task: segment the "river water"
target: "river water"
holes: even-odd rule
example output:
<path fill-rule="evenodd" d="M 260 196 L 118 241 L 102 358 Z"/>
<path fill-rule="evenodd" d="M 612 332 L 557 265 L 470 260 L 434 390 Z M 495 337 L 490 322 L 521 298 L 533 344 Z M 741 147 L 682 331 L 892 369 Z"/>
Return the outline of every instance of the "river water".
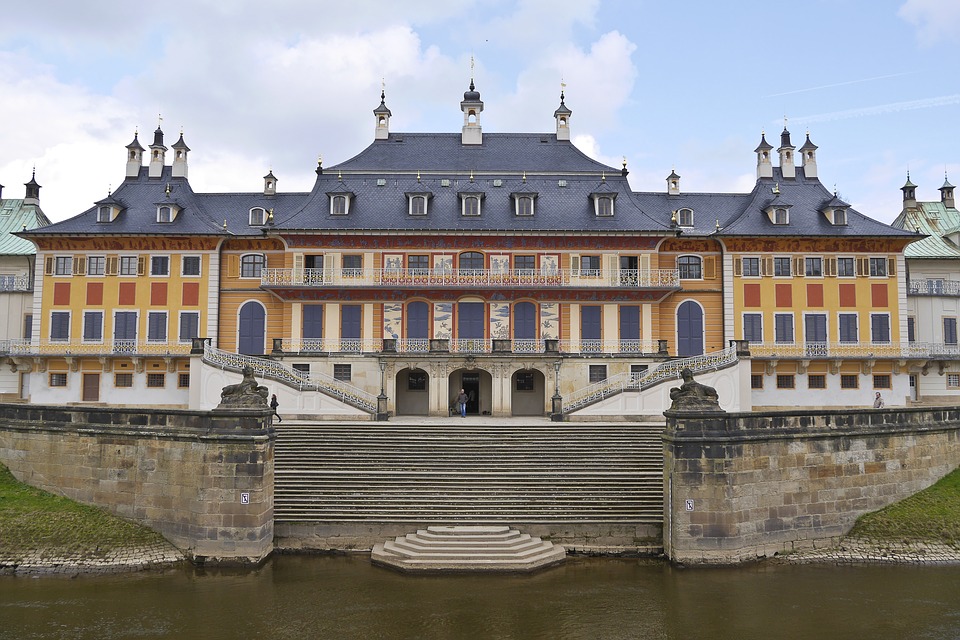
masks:
<path fill-rule="evenodd" d="M 737 568 L 679 569 L 655 560 L 571 558 L 565 565 L 529 576 L 479 575 L 412 577 L 371 566 L 367 555 L 352 556 L 277 556 L 256 571 L 215 571 L 190 568 L 109 576 L 51 577 L 0 577 L 0 639 L 45 639 L 196 638 L 205 640 L 262 638 L 401 639 L 697 639 L 726 640 L 827 638 L 833 640 L 960 639 L 960 567 L 783 565 L 759 565 Z"/>

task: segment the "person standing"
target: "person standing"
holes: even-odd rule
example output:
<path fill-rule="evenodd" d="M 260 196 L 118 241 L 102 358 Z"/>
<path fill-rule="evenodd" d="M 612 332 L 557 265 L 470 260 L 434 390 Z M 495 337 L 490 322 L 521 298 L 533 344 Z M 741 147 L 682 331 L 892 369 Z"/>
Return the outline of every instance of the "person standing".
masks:
<path fill-rule="evenodd" d="M 463 388 L 462 388 L 457 398 L 457 402 L 459 407 L 462 419 L 466 417 L 466 407 L 468 400 L 468 396 Z"/>
<path fill-rule="evenodd" d="M 279 415 L 277 411 L 279 404 L 276 394 L 273 394 L 270 402 L 270 406 L 277 418 L 278 422 L 282 423 L 282 419 Z"/>
<path fill-rule="evenodd" d="M 873 406 L 879 409 L 884 408 L 885 404 L 880 392 L 876 392 L 876 394 Z"/>

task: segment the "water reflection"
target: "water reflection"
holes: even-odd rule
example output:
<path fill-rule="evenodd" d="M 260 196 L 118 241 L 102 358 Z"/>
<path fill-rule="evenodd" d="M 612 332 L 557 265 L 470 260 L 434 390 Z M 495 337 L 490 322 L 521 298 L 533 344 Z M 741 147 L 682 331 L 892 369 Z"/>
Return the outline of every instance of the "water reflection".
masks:
<path fill-rule="evenodd" d="M 735 569 L 678 569 L 659 562 L 645 560 L 573 559 L 564 566 L 531 576 L 497 576 L 409 577 L 370 565 L 366 557 L 280 556 L 254 572 L 184 570 L 102 577 L 54 578 L 0 578 L 0 638 L 32 639 L 75 638 L 220 638 L 453 639 L 708 638 L 714 639 L 793 638 L 909 638 L 954 639 L 960 637 L 960 567 L 881 567 L 763 566 Z"/>

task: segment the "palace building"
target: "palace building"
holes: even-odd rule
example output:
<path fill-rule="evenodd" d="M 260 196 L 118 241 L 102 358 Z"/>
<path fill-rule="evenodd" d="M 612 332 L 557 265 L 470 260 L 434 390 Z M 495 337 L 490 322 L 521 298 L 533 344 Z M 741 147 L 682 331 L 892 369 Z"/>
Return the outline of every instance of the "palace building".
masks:
<path fill-rule="evenodd" d="M 280 193 L 272 170 L 255 193 L 195 193 L 188 179 L 188 149 L 182 135 L 168 150 L 160 127 L 147 149 L 136 138 L 127 146 L 125 179 L 116 191 L 69 220 L 17 234 L 37 244 L 33 338 L 11 347 L 8 358 L 30 381 L 23 386 L 35 402 L 76 402 L 199 407 L 216 405 L 223 372 L 253 362 L 290 413 L 368 416 L 379 414 L 446 415 L 461 388 L 467 392 L 469 414 L 579 416 L 657 414 L 664 409 L 664 380 L 674 380 L 681 364 L 697 371 L 728 371 L 720 398 L 726 408 L 869 405 L 879 389 L 891 406 L 907 402 L 909 365 L 920 357 L 903 351 L 907 330 L 904 248 L 921 235 L 878 222 L 856 211 L 819 182 L 814 143 L 795 148 L 785 127 L 777 150 L 760 137 L 755 188 L 749 193 L 687 193 L 672 171 L 662 192 L 632 192 L 626 166 L 614 168 L 588 158 L 571 143 L 571 112 L 561 94 L 551 133 L 494 133 L 481 130 L 483 102 L 472 81 L 460 104 L 464 124 L 458 133 L 392 133 L 384 93 L 374 111 L 374 141 L 359 154 L 333 167 L 316 166 L 316 182 L 308 193 Z"/>

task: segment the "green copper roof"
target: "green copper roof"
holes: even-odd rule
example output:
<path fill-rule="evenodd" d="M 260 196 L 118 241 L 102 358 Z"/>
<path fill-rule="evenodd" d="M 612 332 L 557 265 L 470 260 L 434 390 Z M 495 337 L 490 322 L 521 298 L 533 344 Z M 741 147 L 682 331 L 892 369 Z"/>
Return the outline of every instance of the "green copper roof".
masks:
<path fill-rule="evenodd" d="M 31 255 L 36 253 L 36 247 L 32 242 L 12 235 L 12 232 L 27 230 L 49 225 L 50 221 L 37 205 L 24 203 L 23 199 L 0 199 L 0 255 Z"/>
<path fill-rule="evenodd" d="M 905 249 L 905 257 L 923 259 L 950 258 L 960 258 L 960 248 L 946 236 L 960 231 L 960 212 L 955 208 L 948 208 L 941 202 L 917 202 L 917 208 L 903 211 L 892 225 L 911 231 L 915 231 L 928 236 L 910 244 Z"/>

